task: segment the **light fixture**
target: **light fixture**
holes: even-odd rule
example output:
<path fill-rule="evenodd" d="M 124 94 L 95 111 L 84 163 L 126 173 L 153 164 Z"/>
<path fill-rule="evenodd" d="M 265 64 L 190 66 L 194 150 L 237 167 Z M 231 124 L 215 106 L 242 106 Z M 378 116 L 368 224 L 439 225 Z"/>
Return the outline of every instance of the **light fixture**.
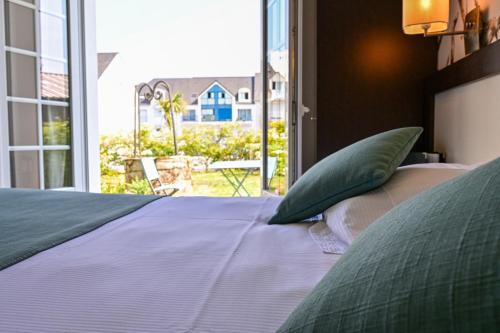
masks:
<path fill-rule="evenodd" d="M 482 27 L 482 21 L 480 7 L 476 3 L 476 7 L 466 15 L 463 31 L 458 31 L 448 32 L 450 13 L 450 0 L 403 0 L 403 29 L 406 34 L 413 35 L 422 34 L 426 37 L 434 36 L 455 35 L 469 34 L 478 36 Z"/>

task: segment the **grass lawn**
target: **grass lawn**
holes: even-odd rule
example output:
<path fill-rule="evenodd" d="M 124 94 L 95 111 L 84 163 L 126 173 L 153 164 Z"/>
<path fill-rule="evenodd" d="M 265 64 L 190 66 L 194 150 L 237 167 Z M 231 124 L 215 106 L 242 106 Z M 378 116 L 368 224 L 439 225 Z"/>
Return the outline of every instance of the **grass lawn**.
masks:
<path fill-rule="evenodd" d="M 224 176 L 219 172 L 193 172 L 192 176 L 193 190 L 193 195 L 200 196 L 230 197 L 234 193 L 234 189 Z M 260 196 L 261 192 L 260 174 L 258 171 L 250 174 L 244 183 L 245 187 L 252 196 Z M 239 178 L 243 177 L 244 172 L 240 171 L 235 171 Z M 244 190 L 239 191 L 244 195 Z"/>
<path fill-rule="evenodd" d="M 192 172 L 192 192 L 189 194 L 178 194 L 181 195 L 223 197 L 231 197 L 234 192 L 234 189 L 225 177 L 219 172 Z M 103 193 L 122 193 L 126 192 L 125 179 L 124 175 L 121 174 L 113 176 L 102 176 L 103 189 Z M 244 183 L 245 187 L 249 192 L 251 196 L 257 197 L 261 195 L 261 181 L 259 172 L 252 172 L 246 179 Z M 275 176 L 272 182 L 272 188 L 283 188 L 283 180 Z M 239 179 L 243 178 L 244 171 L 235 170 L 234 172 L 238 175 Z M 244 191 L 240 190 L 241 195 L 247 195 Z M 145 192 L 150 192 L 147 188 Z"/>

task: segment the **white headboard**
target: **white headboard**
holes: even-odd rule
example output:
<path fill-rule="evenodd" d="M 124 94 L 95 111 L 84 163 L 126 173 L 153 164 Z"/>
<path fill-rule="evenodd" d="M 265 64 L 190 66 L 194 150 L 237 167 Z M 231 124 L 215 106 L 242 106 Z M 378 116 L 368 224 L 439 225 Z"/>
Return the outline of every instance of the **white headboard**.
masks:
<path fill-rule="evenodd" d="M 500 41 L 497 41 L 437 72 L 425 82 L 425 130 L 424 142 L 427 150 L 445 153 L 446 162 L 452 163 L 473 164 L 485 162 L 500 157 Z"/>
<path fill-rule="evenodd" d="M 454 163 L 473 164 L 488 161 L 500 156 L 500 74 L 484 79 L 449 90 L 436 95 L 435 99 L 434 132 L 434 145 L 435 151 L 444 152 L 448 163 Z"/>

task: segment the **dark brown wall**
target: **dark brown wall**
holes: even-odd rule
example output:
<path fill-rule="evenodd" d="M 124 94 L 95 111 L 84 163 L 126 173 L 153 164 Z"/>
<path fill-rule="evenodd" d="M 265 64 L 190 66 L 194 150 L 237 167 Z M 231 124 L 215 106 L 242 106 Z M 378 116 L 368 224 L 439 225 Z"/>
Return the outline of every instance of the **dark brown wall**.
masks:
<path fill-rule="evenodd" d="M 407 36 L 403 34 L 401 26 L 402 0 L 354 0 L 344 1 L 318 0 L 318 25 L 317 29 L 318 47 L 318 129 L 317 140 L 318 158 L 321 158 L 361 139 L 385 130 L 406 126 L 422 126 L 424 122 L 424 79 L 435 73 L 437 58 L 437 43 L 435 38 L 424 38 L 420 36 Z M 421 140 L 418 149 L 423 145 Z"/>

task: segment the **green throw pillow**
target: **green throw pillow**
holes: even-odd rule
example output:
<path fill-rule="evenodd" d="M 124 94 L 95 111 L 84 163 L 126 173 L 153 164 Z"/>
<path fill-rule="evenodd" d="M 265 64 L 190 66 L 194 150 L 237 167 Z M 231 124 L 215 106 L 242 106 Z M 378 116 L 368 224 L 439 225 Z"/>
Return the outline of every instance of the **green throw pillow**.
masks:
<path fill-rule="evenodd" d="M 385 183 L 392 175 L 398 166 L 404 161 L 422 132 L 422 128 L 416 127 L 409 127 L 385 132 L 360 141 L 333 154 L 319 162 L 304 174 L 291 188 L 279 206 L 276 215 L 270 220 L 269 224 L 281 224 L 298 222 L 319 214 L 338 202 L 371 190 Z"/>
<path fill-rule="evenodd" d="M 500 332 L 500 158 L 484 166 L 419 195 L 397 207 L 378 220 L 359 236 L 352 246 L 316 287 L 290 316 L 278 332 L 481 332 Z"/>

